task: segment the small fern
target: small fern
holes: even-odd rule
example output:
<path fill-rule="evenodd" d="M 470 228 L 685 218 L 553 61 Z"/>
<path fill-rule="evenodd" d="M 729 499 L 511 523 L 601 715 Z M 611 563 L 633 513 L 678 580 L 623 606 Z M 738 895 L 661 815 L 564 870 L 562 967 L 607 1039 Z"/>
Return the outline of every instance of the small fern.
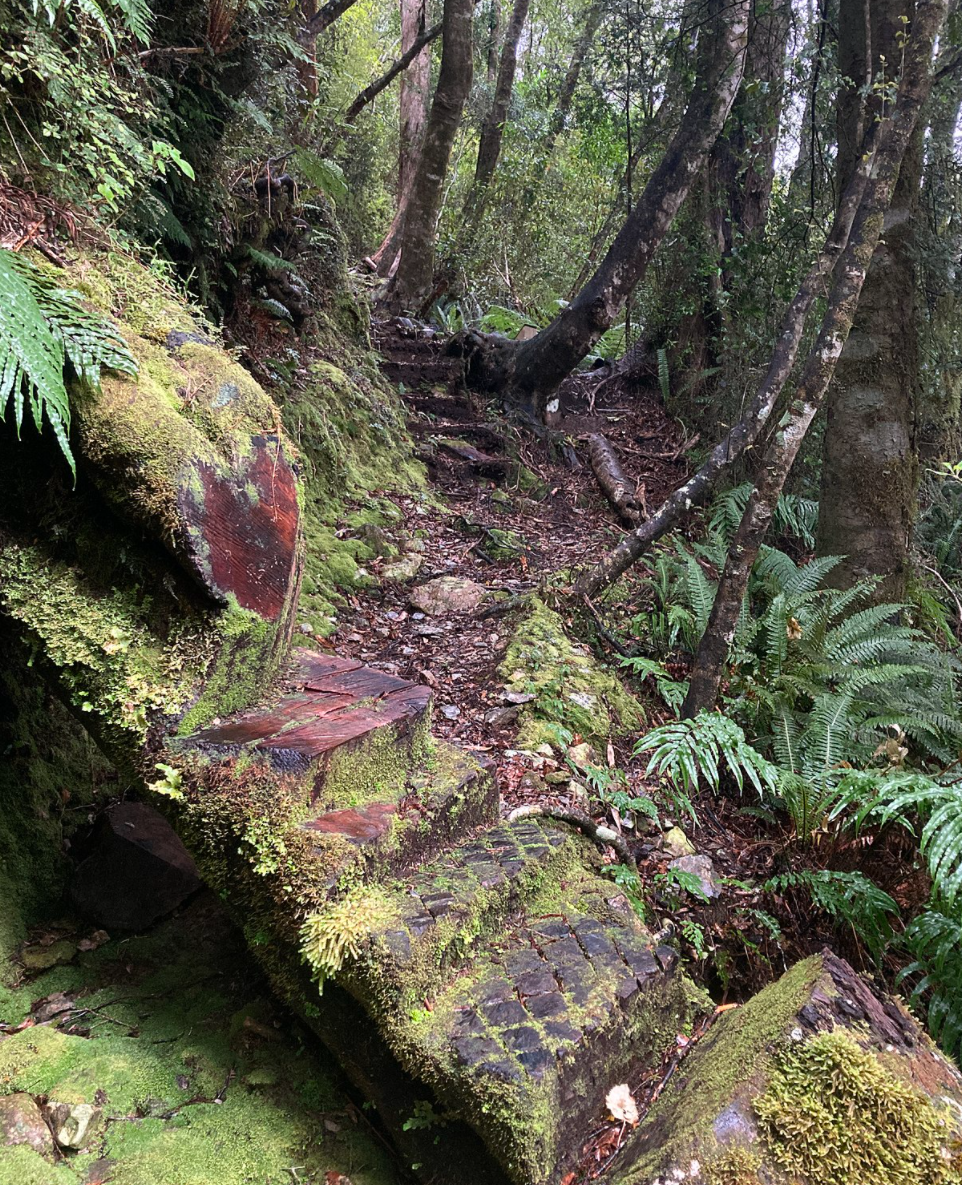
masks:
<path fill-rule="evenodd" d="M 335 203 L 342 201 L 349 195 L 349 187 L 343 170 L 333 161 L 302 147 L 298 147 L 294 153 L 294 165 L 309 187 L 317 190 Z"/>
<path fill-rule="evenodd" d="M 767 892 L 783 893 L 790 889 L 801 889 L 808 893 L 815 905 L 837 921 L 851 925 L 877 961 L 893 936 L 889 916 L 898 914 L 898 908 L 894 900 L 858 871 L 845 872 L 828 870 L 799 870 L 779 874 L 764 882 L 760 887 Z"/>
<path fill-rule="evenodd" d="M 659 387 L 663 401 L 667 403 L 670 398 L 670 379 L 667 352 L 664 348 L 659 348 L 656 353 L 657 361 L 657 370 Z"/>
<path fill-rule="evenodd" d="M 77 295 L 63 290 L 24 258 L 10 250 L 0 249 L 0 418 L 12 404 L 14 425 L 19 435 L 25 412 L 28 408 L 39 432 L 46 418 L 73 473 L 77 472 L 69 442 L 70 408 L 64 368 L 69 368 L 81 381 L 98 384 L 102 367 L 135 375 L 137 364 L 114 327 L 84 311 Z"/>
<path fill-rule="evenodd" d="M 701 712 L 693 719 L 670 722 L 651 731 L 636 744 L 634 754 L 651 753 L 646 772 L 668 779 L 673 787 L 675 802 L 696 817 L 691 798 L 703 785 L 717 793 L 725 769 L 742 792 L 746 778 L 760 795 L 777 787 L 777 769 L 747 742 L 744 732 L 734 721 L 718 713 Z"/>
<path fill-rule="evenodd" d="M 936 898 L 931 907 L 912 920 L 905 929 L 902 942 L 914 958 L 899 974 L 899 981 L 913 980 L 910 997 L 912 1004 L 917 1006 L 927 999 L 926 1016 L 929 1032 L 948 1053 L 958 1056 L 962 1048 L 962 914 L 950 911 Z"/>

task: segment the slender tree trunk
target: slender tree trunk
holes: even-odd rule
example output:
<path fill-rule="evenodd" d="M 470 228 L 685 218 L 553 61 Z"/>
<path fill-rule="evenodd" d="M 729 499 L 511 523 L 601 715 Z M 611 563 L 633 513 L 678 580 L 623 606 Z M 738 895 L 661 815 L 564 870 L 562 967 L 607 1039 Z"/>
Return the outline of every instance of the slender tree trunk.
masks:
<path fill-rule="evenodd" d="M 303 37 L 308 38 L 315 38 L 329 27 L 336 20 L 352 7 L 356 0 L 329 0 L 322 7 L 309 15 L 303 31 Z"/>
<path fill-rule="evenodd" d="M 371 258 L 382 277 L 391 274 L 396 264 L 404 221 L 418 167 L 427 119 L 431 69 L 431 54 L 428 46 L 424 46 L 421 52 L 415 56 L 402 81 L 400 96 L 399 164 L 398 171 L 398 201 L 394 217 L 384 239 Z M 426 0 L 401 0 L 402 53 L 406 55 L 424 34 L 426 19 Z"/>
<path fill-rule="evenodd" d="M 417 310 L 426 298 L 433 282 L 436 225 L 444 179 L 466 99 L 470 91 L 473 66 L 473 0 L 445 0 L 443 22 L 443 46 L 440 72 L 401 234 L 399 264 L 385 302 L 395 309 Z"/>
<path fill-rule="evenodd" d="M 584 572 L 575 583 L 574 593 L 592 597 L 613 583 L 657 541 L 673 528 L 692 507 L 705 501 L 723 474 L 760 439 L 773 409 L 794 367 L 807 316 L 846 244 L 868 180 L 873 154 L 870 136 L 862 160 L 841 200 L 832 231 L 785 313 L 780 331 L 767 371 L 743 417 L 713 449 L 705 463 L 686 483 L 674 491 L 650 519 L 624 538 L 593 567 Z"/>
<path fill-rule="evenodd" d="M 830 580 L 845 588 L 864 576 L 881 577 L 876 596 L 881 600 L 900 600 L 904 596 L 910 568 L 909 550 L 916 511 L 918 476 L 915 430 L 919 368 L 915 297 L 917 281 L 913 247 L 922 165 L 921 124 L 906 151 L 886 221 L 885 234 L 874 258 L 847 346 L 839 363 L 828 399 L 819 506 L 818 553 L 845 556 Z M 912 18 L 913 0 L 874 0 L 868 11 L 863 0 L 843 0 L 840 8 L 839 53 L 843 73 L 854 80 L 871 76 L 873 82 L 888 81 L 901 56 L 902 18 Z M 843 182 L 852 169 L 856 140 L 867 119 L 874 118 L 877 105 L 851 86 L 843 86 L 839 107 L 839 174 Z"/>
<path fill-rule="evenodd" d="M 848 338 L 906 152 L 910 150 L 920 110 L 930 88 L 932 51 L 945 15 L 946 0 L 919 0 L 910 32 L 895 110 L 883 129 L 870 180 L 857 213 L 847 247 L 838 264 L 827 307 L 814 347 L 808 356 L 796 395 L 766 449 L 759 475 L 730 548 L 705 633 L 700 641 L 682 714 L 689 717 L 712 708 L 716 700 L 753 565 L 772 518 L 777 500 L 811 423 L 825 397 L 844 346 Z"/>
<path fill-rule="evenodd" d="M 698 76 L 681 125 L 600 267 L 580 294 L 548 327 L 526 343 L 507 343 L 477 335 L 460 343 L 467 354 L 467 376 L 470 383 L 483 389 L 511 393 L 512 400 L 542 421 L 559 385 L 613 322 L 630 291 L 642 280 L 653 255 L 686 197 L 726 119 L 742 77 L 750 0 L 709 0 L 710 18 L 702 30 Z"/>
<path fill-rule="evenodd" d="M 489 86 L 495 86 L 503 31 L 501 20 L 500 0 L 491 0 L 488 24 L 489 36 L 486 55 L 486 79 Z"/>
<path fill-rule="evenodd" d="M 480 216 L 480 208 L 484 200 L 484 193 L 494 174 L 500 154 L 505 124 L 512 93 L 517 64 L 517 49 L 528 14 L 529 0 L 514 0 L 511 17 L 504 40 L 492 106 L 484 122 L 481 133 L 472 194 L 466 204 L 476 218 Z"/>

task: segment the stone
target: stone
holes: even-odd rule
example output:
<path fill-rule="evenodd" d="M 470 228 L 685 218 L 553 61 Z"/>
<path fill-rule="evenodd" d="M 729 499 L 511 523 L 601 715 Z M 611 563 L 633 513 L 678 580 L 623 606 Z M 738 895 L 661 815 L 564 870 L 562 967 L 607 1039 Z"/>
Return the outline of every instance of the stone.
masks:
<path fill-rule="evenodd" d="M 363 523 L 358 532 L 358 538 L 374 551 L 376 556 L 389 557 L 397 555 L 399 547 L 391 536 L 384 528 L 372 523 Z"/>
<path fill-rule="evenodd" d="M 0 1146 L 26 1145 L 41 1154 L 52 1154 L 54 1150 L 54 1141 L 40 1109 L 31 1096 L 25 1093 L 16 1093 L 0 1097 Z"/>
<path fill-rule="evenodd" d="M 518 718 L 518 710 L 515 706 L 514 707 L 498 708 L 489 710 L 485 715 L 484 719 L 487 724 L 499 728 L 508 727 L 516 722 Z"/>
<path fill-rule="evenodd" d="M 71 962 L 76 955 L 78 950 L 77 944 L 71 940 L 64 938 L 52 943 L 44 944 L 39 943 L 24 947 L 20 953 L 20 961 L 27 970 L 34 971 L 45 970 L 55 966 Z"/>
<path fill-rule="evenodd" d="M 409 600 L 412 606 L 432 616 L 437 616 L 451 613 L 472 612 L 478 605 L 487 591 L 482 586 L 468 579 L 454 576 L 441 576 L 414 589 L 410 595 Z"/>
<path fill-rule="evenodd" d="M 455 720 L 460 716 L 461 712 L 459 706 L 452 704 L 442 704 L 439 710 L 444 718 L 450 720 Z"/>
<path fill-rule="evenodd" d="M 522 705 L 534 701 L 536 697 L 534 693 L 511 690 L 506 690 L 503 697 L 507 703 L 514 705 Z"/>
<path fill-rule="evenodd" d="M 416 554 L 405 554 L 382 567 L 381 572 L 382 577 L 401 583 L 411 580 L 417 575 L 423 565 L 423 557 Z"/>
<path fill-rule="evenodd" d="M 66 1149 L 82 1149 L 94 1139 L 100 1129 L 103 1119 L 103 1112 L 101 1108 L 90 1104 L 82 1103 L 77 1104 L 59 1103 L 51 1100 L 47 1105 L 47 1118 L 57 1144 Z"/>
<path fill-rule="evenodd" d="M 682 829 L 676 826 L 665 832 L 662 838 L 662 847 L 673 858 L 695 855 L 695 848 Z"/>
<path fill-rule="evenodd" d="M 70 895 L 77 910 L 86 918 L 110 931 L 144 929 L 176 908 L 201 887 L 201 881 L 194 863 L 174 831 L 161 815 L 144 803 L 123 803 L 105 812 L 98 823 L 91 853 L 75 870 L 70 886 Z"/>
<path fill-rule="evenodd" d="M 567 752 L 567 758 L 574 764 L 582 768 L 588 765 L 594 764 L 594 755 L 591 747 L 587 742 L 583 742 L 576 745 L 570 746 Z"/>
<path fill-rule="evenodd" d="M 557 770 L 546 773 L 545 778 L 546 782 L 553 785 L 565 785 L 570 781 L 571 777 L 570 773 L 563 770 Z"/>
<path fill-rule="evenodd" d="M 669 862 L 669 869 L 679 870 L 690 874 L 698 878 L 703 895 L 708 898 L 718 898 L 721 894 L 721 889 L 718 883 L 717 876 L 713 863 L 708 856 L 700 854 L 679 857 Z"/>

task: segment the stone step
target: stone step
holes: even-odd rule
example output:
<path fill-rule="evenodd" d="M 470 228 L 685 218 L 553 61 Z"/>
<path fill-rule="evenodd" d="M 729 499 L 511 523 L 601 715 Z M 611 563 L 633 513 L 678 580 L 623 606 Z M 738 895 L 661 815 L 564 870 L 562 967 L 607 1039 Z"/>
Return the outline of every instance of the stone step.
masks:
<path fill-rule="evenodd" d="M 270 706 L 241 714 L 177 741 L 180 747 L 216 758 L 248 754 L 267 758 L 277 771 L 302 776 L 314 804 L 331 811 L 399 798 L 405 793 L 410 770 L 420 768 L 429 757 L 432 694 L 428 688 L 332 655 L 301 651 L 288 681 L 288 694 Z"/>
<path fill-rule="evenodd" d="M 576 859 L 581 842 L 568 830 L 530 820 L 491 827 L 419 868 L 403 881 L 383 886 L 385 924 L 371 935 L 368 963 L 377 968 L 377 978 L 363 993 L 377 999 L 382 1011 L 403 998 L 427 994 L 435 988 L 439 972 L 455 971 L 475 956 L 476 948 L 562 864 Z"/>
<path fill-rule="evenodd" d="M 657 1066 L 690 1015 L 692 1004 L 673 949 L 657 946 L 610 882 L 593 871 L 594 855 L 585 840 L 552 827 L 527 821 L 520 836 L 516 825 L 501 825 L 481 834 L 453 859 L 446 889 L 440 860 L 410 882 L 403 925 L 394 920 L 375 935 L 362 956 L 344 967 L 335 980 L 362 1004 L 403 1068 L 428 1088 L 446 1113 L 474 1128 L 513 1181 L 527 1185 L 554 1185 L 576 1161 L 592 1120 L 602 1111 L 607 1090 Z"/>

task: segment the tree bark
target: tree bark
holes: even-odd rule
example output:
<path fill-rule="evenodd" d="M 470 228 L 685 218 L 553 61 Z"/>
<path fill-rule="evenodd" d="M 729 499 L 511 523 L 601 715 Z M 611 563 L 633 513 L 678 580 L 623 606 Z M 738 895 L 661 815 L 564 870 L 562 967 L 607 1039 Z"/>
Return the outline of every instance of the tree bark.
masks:
<path fill-rule="evenodd" d="M 682 123 L 635 206 L 594 276 L 570 305 L 533 339 L 524 343 L 510 343 L 474 336 L 461 342 L 467 356 L 467 380 L 478 388 L 506 393 L 523 410 L 542 420 L 559 385 L 614 321 L 629 292 L 643 279 L 652 257 L 688 193 L 726 119 L 741 80 L 747 34 L 749 0 L 710 0 L 710 19 L 702 30 L 698 74 Z"/>
<path fill-rule="evenodd" d="M 915 297 L 917 283 L 914 244 L 922 165 L 921 122 L 905 154 L 880 243 L 867 278 L 854 325 L 828 397 L 819 504 L 818 553 L 845 556 L 829 579 L 844 588 L 867 576 L 881 577 L 875 595 L 882 601 L 903 599 L 910 570 L 909 552 L 916 510 L 918 477 L 915 432 L 919 369 Z M 912 17 L 913 0 L 875 0 L 867 11 L 864 0 L 844 0 L 840 7 L 839 52 L 843 73 L 854 79 L 889 80 L 901 53 L 902 17 Z M 845 86 L 839 104 L 839 174 L 843 183 L 852 168 L 853 143 L 867 120 L 874 118 L 881 102 Z"/>
<path fill-rule="evenodd" d="M 797 392 L 765 453 L 759 475 L 728 554 L 705 633 L 700 641 L 682 714 L 686 718 L 714 707 L 753 564 L 772 518 L 777 500 L 809 427 L 826 394 L 853 323 L 860 298 L 895 189 L 903 159 L 911 147 L 920 109 L 930 89 L 932 51 L 946 12 L 946 0 L 919 0 L 906 49 L 895 109 L 884 125 L 870 178 L 853 224 L 849 241 L 836 270 L 828 305 L 816 342 L 807 359 Z"/>
<path fill-rule="evenodd" d="M 648 520 L 623 539 L 594 566 L 582 574 L 575 583 L 574 593 L 591 597 L 613 583 L 659 539 L 672 529 L 690 509 L 706 500 L 723 474 L 761 438 L 776 401 L 784 387 L 795 364 L 807 316 L 846 244 L 869 177 L 875 134 L 874 128 L 866 141 L 862 160 L 842 197 L 831 233 L 786 311 L 767 371 L 743 417 L 713 449 L 705 463 L 686 483 L 674 491 Z"/>
<path fill-rule="evenodd" d="M 637 524 L 643 516 L 643 508 L 636 495 L 634 485 L 626 477 L 610 442 L 602 434 L 591 434 L 588 438 L 588 455 L 592 470 L 605 496 L 623 519 L 632 524 Z"/>
<path fill-rule="evenodd" d="M 303 37 L 308 38 L 315 38 L 325 30 L 354 4 L 357 0 L 329 0 L 322 7 L 310 16 L 303 30 Z"/>
<path fill-rule="evenodd" d="M 479 216 L 479 206 L 484 200 L 484 193 L 494 174 L 500 154 L 505 124 L 512 93 L 517 64 L 517 49 L 528 14 L 529 0 L 514 0 L 514 5 L 503 45 L 492 106 L 483 124 L 480 140 L 473 187 L 473 196 L 469 197 L 467 205 Z"/>
<path fill-rule="evenodd" d="M 418 310 L 430 291 L 433 280 L 436 225 L 442 189 L 454 140 L 458 130 L 464 105 L 471 88 L 473 65 L 473 0 L 445 0 L 443 22 L 443 47 L 440 71 L 422 148 L 400 237 L 400 262 L 383 303 L 396 310 Z"/>
<path fill-rule="evenodd" d="M 431 54 L 426 41 L 420 52 L 415 54 L 401 83 L 398 180 L 398 202 L 394 217 L 386 235 L 371 258 L 382 276 L 390 275 L 396 263 L 402 230 L 418 167 L 428 114 L 428 100 L 431 70 Z M 405 57 L 425 34 L 426 14 L 426 0 L 401 0 L 401 47 Z M 437 30 L 443 33 L 443 20 Z"/>

